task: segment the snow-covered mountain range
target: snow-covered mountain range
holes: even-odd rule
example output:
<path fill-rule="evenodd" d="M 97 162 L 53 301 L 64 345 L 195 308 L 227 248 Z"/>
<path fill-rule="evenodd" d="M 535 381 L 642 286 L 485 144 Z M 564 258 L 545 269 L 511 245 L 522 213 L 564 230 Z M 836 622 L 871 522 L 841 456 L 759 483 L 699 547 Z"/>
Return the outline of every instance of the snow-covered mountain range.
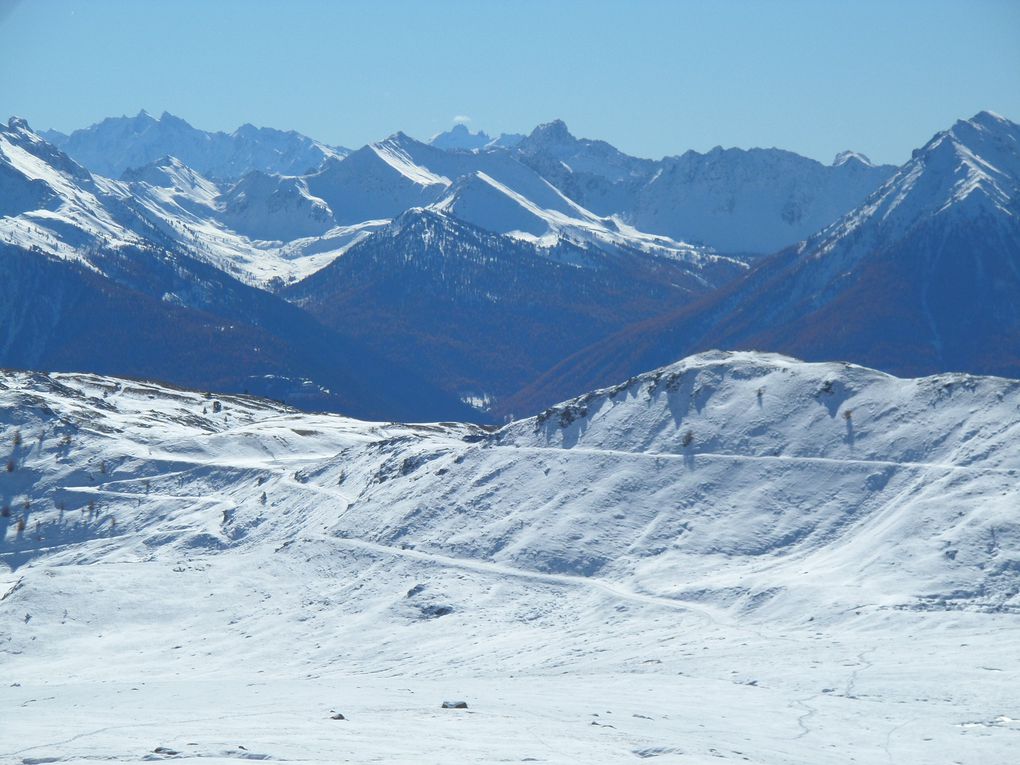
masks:
<path fill-rule="evenodd" d="M 150 213 L 157 202 L 186 211 L 211 195 L 215 187 L 177 162 L 143 170 L 138 177 L 169 184 L 169 189 L 140 181 L 122 182 L 93 176 L 16 119 L 0 129 L 0 168 L 5 214 L 0 220 L 0 248 L 4 277 L 0 298 L 0 364 L 7 367 L 56 370 L 86 370 L 164 380 L 179 384 L 233 392 L 251 391 L 316 409 L 337 409 L 370 417 L 396 416 L 402 410 L 404 419 L 445 419 L 470 416 L 469 409 L 419 376 L 406 362 L 385 360 L 342 329 L 328 330 L 306 313 L 272 293 L 240 281 L 218 265 L 205 250 L 186 246 L 200 237 L 185 216 L 162 219 Z"/>
<path fill-rule="evenodd" d="M 378 218 L 391 218 L 411 206 L 438 202 L 445 183 L 482 174 L 537 203 L 529 188 L 519 188 L 500 175 L 510 167 L 525 165 L 593 217 L 616 218 L 618 223 L 652 234 L 702 245 L 726 253 L 769 253 L 805 238 L 852 209 L 893 172 L 893 166 L 873 166 L 861 153 L 843 151 L 830 166 L 778 149 L 692 151 L 657 161 L 628 156 L 603 141 L 575 138 L 561 120 L 537 126 L 530 135 L 502 134 L 496 139 L 460 124 L 423 144 L 401 133 L 358 150 L 347 162 L 327 162 L 320 185 L 331 208 L 330 191 L 337 203 L 335 223 L 351 225 Z M 41 134 L 98 175 L 113 177 L 171 155 L 208 178 L 235 180 L 252 171 L 290 175 L 310 174 L 328 160 L 344 160 L 350 150 L 328 146 L 295 133 L 243 126 L 232 134 L 204 132 L 167 113 L 156 119 L 143 111 L 133 118 L 112 118 L 67 136 L 52 131 Z M 262 238 L 282 238 L 282 232 L 267 231 Z M 390 166 L 387 171 L 378 167 L 380 161 Z"/>
<path fill-rule="evenodd" d="M 1015 375 L 1017 260 L 1017 125 L 985 112 L 938 135 L 901 168 L 875 167 L 858 153 L 844 152 L 829 166 L 777 149 L 721 150 L 650 160 L 631 157 L 604 142 L 575 138 L 561 121 L 540 125 L 527 137 L 495 139 L 460 127 L 425 144 L 400 132 L 348 154 L 294 134 L 243 128 L 233 134 L 205 133 L 168 114 L 157 120 L 144 114 L 105 121 L 63 141 L 94 165 L 123 170 L 115 180 L 89 170 L 15 118 L 0 131 L 0 238 L 21 281 L 7 290 L 5 313 L 33 331 L 10 331 L 1 363 L 22 366 L 49 358 L 54 368 L 73 369 L 65 352 L 51 357 L 39 349 L 72 346 L 54 334 L 79 321 L 67 300 L 32 303 L 28 297 L 57 258 L 74 284 L 118 294 L 110 323 L 142 294 L 159 316 L 172 308 L 192 316 L 206 336 L 226 318 L 274 337 L 273 343 L 238 338 L 236 348 L 293 345 L 295 336 L 319 338 L 306 349 L 338 336 L 346 338 L 328 358 L 378 358 L 374 379 L 414 377 L 408 359 L 448 398 L 485 402 L 486 418 L 529 413 L 567 396 L 711 347 L 767 348 L 815 359 L 848 359 L 907 375 L 953 370 Z M 255 390 L 241 380 L 288 378 L 287 390 L 335 390 L 340 381 L 302 364 L 289 375 L 284 360 L 246 370 L 239 351 L 197 366 L 216 376 L 172 376 L 153 365 L 119 367 L 123 354 L 83 370 L 152 375 L 182 384 Z M 110 344 L 89 354 L 104 329 L 72 356 L 78 364 L 112 353 Z M 452 408 L 431 406 L 416 416 L 410 400 L 397 417 L 418 420 Z M 358 401 L 341 394 L 360 414 L 385 411 Z M 760 253 L 791 244 L 767 258 L 729 252 Z M 225 358 L 237 374 L 221 375 Z"/>
<path fill-rule="evenodd" d="M 908 380 L 845 364 L 810 364 L 763 353 L 702 354 L 568 402 L 493 432 L 469 425 L 407 426 L 304 413 L 266 400 L 199 393 L 105 376 L 0 372 L 0 437 L 7 466 L 0 474 L 0 649 L 4 671 L 0 758 L 10 762 L 207 760 L 446 762 L 452 757 L 473 761 L 616 762 L 749 762 L 767 765 L 858 763 L 1008 762 L 1015 745 L 1020 527 L 1015 519 L 1020 471 L 1020 383 L 955 374 Z M 448 700 L 464 700 L 467 709 L 440 709 Z"/>
<path fill-rule="evenodd" d="M 619 325 L 649 317 L 717 287 L 747 267 L 742 261 L 641 231 L 584 210 L 506 151 L 475 154 L 442 151 L 399 134 L 339 159 L 331 156 L 315 172 L 302 176 L 271 175 L 255 169 L 234 182 L 214 181 L 172 156 L 124 172 L 118 181 L 94 175 L 15 119 L 0 131 L 0 162 L 4 175 L 4 216 L 0 221 L 0 240 L 10 251 L 12 280 L 6 294 L 8 337 L 1 363 L 18 366 L 117 372 L 234 391 L 249 390 L 365 415 L 412 419 L 449 419 L 461 410 L 443 403 L 443 397 L 484 401 L 511 393 L 577 347 L 605 336 Z M 198 357 L 187 365 L 169 351 L 139 364 L 127 357 L 129 346 L 167 334 L 171 310 L 194 317 L 201 340 L 181 330 L 182 349 Z M 43 292 L 35 302 L 28 296 L 39 287 L 39 273 L 56 269 L 86 294 L 109 290 L 104 312 L 77 318 L 78 304 Z M 371 390 L 393 391 L 407 384 L 416 391 L 422 375 L 447 387 L 444 395 L 423 384 L 425 407 L 418 408 L 414 393 L 390 411 Z M 543 294 L 557 295 L 541 316 L 558 324 L 557 332 L 536 343 L 539 314 L 523 324 L 514 320 L 522 306 L 539 306 Z M 151 303 L 145 338 L 124 336 L 122 327 L 140 328 L 123 315 L 141 298 Z M 468 338 L 458 339 L 446 320 L 468 306 L 478 320 Z M 225 318 L 248 328 L 216 351 L 209 335 Z M 414 239 L 406 222 L 418 216 L 431 221 L 436 238 Z M 445 337 L 432 334 L 416 316 L 440 316 Z M 405 244 L 402 257 L 366 255 L 383 251 L 398 236 Z M 273 294 L 292 283 L 288 296 L 313 309 L 316 317 Z M 411 359 L 434 361 L 416 373 L 407 367 Z M 404 292 L 368 289 L 369 285 L 404 285 Z M 499 341 L 517 349 L 511 354 L 493 354 Z M 410 280 L 428 271 L 437 279 L 416 284 Z M 77 325 L 75 345 L 60 334 Z M 397 294 L 415 294 L 416 302 L 394 301 Z M 308 350 L 303 362 L 293 357 L 295 348 Z M 352 376 L 354 362 L 362 366 L 361 381 Z M 435 251 L 440 242 L 449 242 L 449 252 Z M 447 314 L 434 310 L 446 300 Z"/>

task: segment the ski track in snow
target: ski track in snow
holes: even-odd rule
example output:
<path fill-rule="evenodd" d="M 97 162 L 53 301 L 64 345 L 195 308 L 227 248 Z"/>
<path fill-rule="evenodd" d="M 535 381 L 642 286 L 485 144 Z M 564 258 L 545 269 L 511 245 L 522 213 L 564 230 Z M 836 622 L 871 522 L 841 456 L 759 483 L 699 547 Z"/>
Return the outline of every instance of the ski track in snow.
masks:
<path fill-rule="evenodd" d="M 870 459 L 814 457 L 793 455 L 745 455 L 693 450 L 686 454 L 659 452 L 631 452 L 611 449 L 574 447 L 503 446 L 493 448 L 522 452 L 545 453 L 554 452 L 558 453 L 571 452 L 583 454 L 609 455 L 626 459 L 664 459 L 686 461 L 705 458 L 726 461 L 755 461 L 800 464 L 876 466 L 917 469 L 935 469 L 949 472 L 958 471 L 1016 476 L 1017 470 L 1009 468 L 993 468 L 929 462 L 877 460 Z"/>

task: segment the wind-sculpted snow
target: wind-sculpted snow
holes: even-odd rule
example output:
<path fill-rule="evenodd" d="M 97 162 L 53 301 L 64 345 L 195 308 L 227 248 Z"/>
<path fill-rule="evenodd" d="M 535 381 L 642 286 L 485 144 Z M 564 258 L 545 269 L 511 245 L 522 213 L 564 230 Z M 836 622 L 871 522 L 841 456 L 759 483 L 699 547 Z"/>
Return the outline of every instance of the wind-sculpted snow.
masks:
<path fill-rule="evenodd" d="M 187 755 L 218 763 L 251 758 L 308 762 L 618 761 L 800 763 L 920 763 L 1008 761 L 1016 733 L 1018 542 L 1020 388 L 1015 381 L 950 375 L 906 381 L 857 367 L 745 353 L 699 355 L 494 431 L 454 424 L 408 426 L 312 415 L 249 397 L 223 397 L 92 375 L 0 374 L 0 437 L 7 463 L 0 472 L 0 649 L 4 671 L 0 758 L 15 763 L 115 759 L 127 763 Z M 448 699 L 465 699 L 467 710 L 439 709 Z"/>

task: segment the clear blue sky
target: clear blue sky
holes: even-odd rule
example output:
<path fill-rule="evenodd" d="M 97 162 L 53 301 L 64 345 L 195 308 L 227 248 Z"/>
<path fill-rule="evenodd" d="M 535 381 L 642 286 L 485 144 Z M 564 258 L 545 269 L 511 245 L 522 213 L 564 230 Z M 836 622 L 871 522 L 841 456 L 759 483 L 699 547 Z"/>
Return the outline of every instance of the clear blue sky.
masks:
<path fill-rule="evenodd" d="M 25 116 L 34 127 L 68 131 L 113 115 L 169 111 L 202 128 L 231 130 L 243 122 L 298 130 L 330 143 L 358 146 L 399 130 L 424 138 L 450 126 L 459 114 L 487 132 L 528 132 L 535 124 L 562 117 L 576 136 L 603 138 L 632 154 L 653 157 L 716 146 L 779 146 L 827 161 L 839 150 L 853 147 L 879 161 L 900 162 L 935 132 L 984 108 L 1020 121 L 1020 0 L 860 0 L 653 1 L 555 0 L 388 2 L 289 0 L 0 0 L 0 112 Z"/>

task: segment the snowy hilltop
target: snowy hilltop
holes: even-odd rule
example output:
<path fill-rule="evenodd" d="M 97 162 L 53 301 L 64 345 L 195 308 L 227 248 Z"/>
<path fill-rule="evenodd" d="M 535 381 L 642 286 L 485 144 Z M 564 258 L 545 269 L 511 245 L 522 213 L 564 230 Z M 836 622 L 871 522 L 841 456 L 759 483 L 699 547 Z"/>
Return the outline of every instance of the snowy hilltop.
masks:
<path fill-rule="evenodd" d="M 452 423 L 413 426 L 307 414 L 267 400 L 209 394 L 95 375 L 6 372 L 0 375 L 0 435 L 7 467 L 0 475 L 0 644 L 7 680 L 0 689 L 9 724 L 0 729 L 0 757 L 19 762 L 104 758 L 135 762 L 179 755 L 218 759 L 441 762 L 457 751 L 470 760 L 623 761 L 637 756 L 706 762 L 722 757 L 764 763 L 842 762 L 846 753 L 825 746 L 846 738 L 858 763 L 1007 761 L 1017 729 L 1009 689 L 1020 677 L 1015 651 L 1020 535 L 1014 518 L 1019 485 L 1020 383 L 958 374 L 905 380 L 846 364 L 809 364 L 770 354 L 710 352 L 567 402 L 496 431 Z M 465 699 L 467 710 L 439 709 L 449 699 Z M 146 725 L 122 724 L 143 707 Z"/>

